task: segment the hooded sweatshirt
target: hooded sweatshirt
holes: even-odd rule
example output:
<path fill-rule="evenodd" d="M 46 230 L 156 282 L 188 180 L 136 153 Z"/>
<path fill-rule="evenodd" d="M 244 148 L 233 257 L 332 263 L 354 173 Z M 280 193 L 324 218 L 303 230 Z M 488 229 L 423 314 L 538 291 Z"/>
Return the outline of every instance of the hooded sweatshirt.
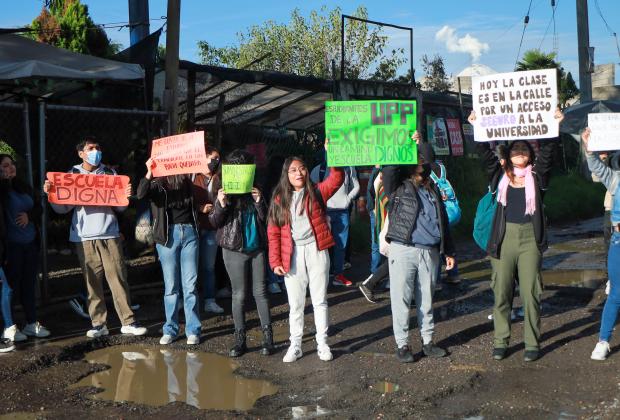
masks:
<path fill-rule="evenodd" d="M 123 212 L 127 207 L 95 206 L 87 206 L 59 205 L 51 203 L 50 204 L 54 211 L 60 214 L 66 214 L 74 209 L 70 230 L 70 236 L 69 240 L 76 243 L 90 240 L 107 239 L 111 239 L 120 237 L 118 220 L 115 212 Z M 101 164 L 92 172 L 86 171 L 81 164 L 75 166 L 68 172 L 72 173 L 93 174 L 108 174 L 116 175 L 115 171 Z"/>

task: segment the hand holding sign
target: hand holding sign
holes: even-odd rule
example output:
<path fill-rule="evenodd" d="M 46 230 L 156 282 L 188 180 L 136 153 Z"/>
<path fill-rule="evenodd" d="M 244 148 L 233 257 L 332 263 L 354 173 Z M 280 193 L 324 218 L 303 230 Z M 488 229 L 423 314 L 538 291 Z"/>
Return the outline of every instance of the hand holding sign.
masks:
<path fill-rule="evenodd" d="M 620 113 L 593 113 L 588 115 L 588 141 L 589 151 L 620 150 Z"/>
<path fill-rule="evenodd" d="M 588 148 L 591 132 L 591 131 L 589 127 L 585 127 L 587 128 L 582 132 L 581 137 L 583 146 L 585 150 L 589 152 L 589 146 Z"/>

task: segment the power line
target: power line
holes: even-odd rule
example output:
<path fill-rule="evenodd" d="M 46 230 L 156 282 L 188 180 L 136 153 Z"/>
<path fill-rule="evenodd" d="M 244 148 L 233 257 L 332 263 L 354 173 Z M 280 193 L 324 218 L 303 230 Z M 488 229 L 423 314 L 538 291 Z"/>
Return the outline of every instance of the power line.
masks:
<path fill-rule="evenodd" d="M 155 18 L 140 22 L 114 22 L 97 24 L 93 27 L 82 29 L 97 31 L 101 29 L 111 29 L 118 28 L 119 30 L 147 24 L 154 21 L 166 21 L 166 16 L 162 16 L 159 18 Z M 68 30 L 62 28 L 42 29 L 36 29 L 27 26 L 25 27 L 3 30 L 2 33 L 56 33 L 65 32 Z"/>
<path fill-rule="evenodd" d="M 595 6 L 598 13 L 608 31 L 610 35 L 614 37 L 617 50 L 619 56 L 620 58 L 620 46 L 618 40 L 617 34 L 616 33 L 609 25 L 604 17 L 602 11 L 598 2 L 598 0 L 595 0 Z"/>
<path fill-rule="evenodd" d="M 549 29 L 553 23 L 553 49 L 557 56 L 557 40 L 556 23 L 555 16 L 556 10 L 559 4 L 559 0 L 551 0 L 552 10 L 552 14 L 550 19 L 545 30 L 543 37 L 538 47 L 540 51 L 545 40 L 549 30 Z"/>
<path fill-rule="evenodd" d="M 533 0 L 530 0 L 528 8 L 526 15 L 524 19 L 524 24 L 520 42 L 518 51 L 515 62 L 515 66 L 514 67 L 516 68 L 518 62 L 523 41 L 526 28 L 529 22 L 530 14 L 532 3 Z"/>

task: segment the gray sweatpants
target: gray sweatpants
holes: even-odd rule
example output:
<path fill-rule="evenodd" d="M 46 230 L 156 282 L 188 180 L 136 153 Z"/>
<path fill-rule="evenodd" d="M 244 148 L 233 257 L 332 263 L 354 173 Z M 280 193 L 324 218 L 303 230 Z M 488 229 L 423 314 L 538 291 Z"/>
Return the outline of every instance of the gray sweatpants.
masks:
<path fill-rule="evenodd" d="M 439 253 L 437 249 L 427 250 L 392 242 L 389 249 L 389 265 L 391 306 L 393 321 L 393 329 L 396 343 L 399 348 L 408 344 L 409 320 L 409 314 L 412 295 L 415 292 L 415 301 L 417 309 L 417 319 L 422 339 L 424 344 L 429 343 L 432 339 L 434 328 L 432 301 L 433 293 L 437 277 L 437 268 L 439 264 Z"/>

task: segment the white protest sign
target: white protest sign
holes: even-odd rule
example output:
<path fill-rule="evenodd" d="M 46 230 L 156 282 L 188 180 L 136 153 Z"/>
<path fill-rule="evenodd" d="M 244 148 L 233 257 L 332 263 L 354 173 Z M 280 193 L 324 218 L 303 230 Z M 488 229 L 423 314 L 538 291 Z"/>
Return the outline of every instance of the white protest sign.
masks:
<path fill-rule="evenodd" d="M 588 143 L 588 149 L 591 151 L 595 151 L 620 150 L 620 113 L 593 113 L 588 115 L 588 126 L 591 131 L 590 139 Z"/>
<path fill-rule="evenodd" d="M 521 140 L 552 138 L 558 137 L 559 125 L 554 116 L 557 106 L 557 74 L 556 69 L 526 71 L 497 74 L 472 78 L 472 94 L 473 108 L 476 113 L 474 128 L 475 141 L 482 142 L 504 140 Z"/>

